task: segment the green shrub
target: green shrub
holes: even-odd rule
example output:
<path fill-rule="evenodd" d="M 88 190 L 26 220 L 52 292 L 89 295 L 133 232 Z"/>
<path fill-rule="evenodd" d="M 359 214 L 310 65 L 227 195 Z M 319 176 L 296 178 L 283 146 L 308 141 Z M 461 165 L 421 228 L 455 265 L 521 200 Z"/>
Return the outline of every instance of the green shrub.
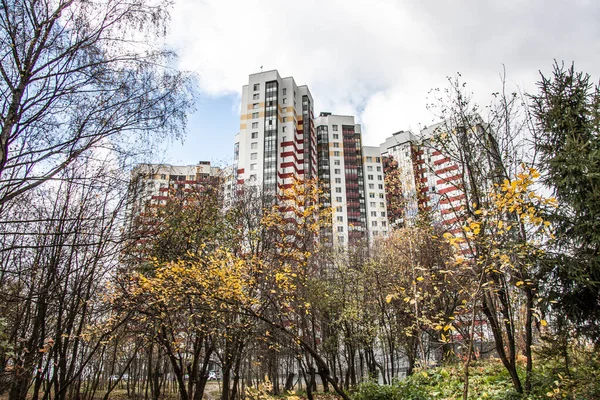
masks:
<path fill-rule="evenodd" d="M 568 374 L 560 364 L 552 360 L 536 360 L 532 377 L 532 391 L 525 395 L 520 395 L 514 391 L 510 377 L 499 360 L 493 360 L 474 363 L 470 370 L 469 399 L 528 400 L 552 399 L 585 400 L 600 399 L 600 356 L 591 353 L 580 353 L 570 369 Z M 391 385 L 379 385 L 373 382 L 368 382 L 359 386 L 353 395 L 353 400 L 380 400 L 461 399 L 463 387 L 463 372 L 461 364 L 457 364 L 423 371 L 418 371 L 412 376 L 395 382 Z M 523 384 L 525 379 L 525 371 L 523 367 L 519 371 Z"/>

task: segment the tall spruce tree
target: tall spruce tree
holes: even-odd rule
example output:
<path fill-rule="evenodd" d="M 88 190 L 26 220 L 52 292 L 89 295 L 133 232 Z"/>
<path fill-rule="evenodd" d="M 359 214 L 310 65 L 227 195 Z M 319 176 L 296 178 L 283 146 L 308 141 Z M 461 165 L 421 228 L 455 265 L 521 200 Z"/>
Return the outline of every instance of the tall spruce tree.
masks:
<path fill-rule="evenodd" d="M 580 331 L 600 344 L 600 262 L 600 86 L 592 83 L 590 75 L 575 71 L 574 64 L 567 68 L 562 64 L 554 63 L 551 77 L 541 76 L 538 86 L 538 93 L 532 97 L 533 114 L 537 121 L 535 147 L 539 156 L 538 164 L 546 183 L 553 191 L 559 203 L 559 207 L 551 218 L 556 228 L 558 248 L 550 267 L 554 279 L 549 279 L 553 286 L 549 289 L 550 300 L 555 300 L 562 311 Z"/>

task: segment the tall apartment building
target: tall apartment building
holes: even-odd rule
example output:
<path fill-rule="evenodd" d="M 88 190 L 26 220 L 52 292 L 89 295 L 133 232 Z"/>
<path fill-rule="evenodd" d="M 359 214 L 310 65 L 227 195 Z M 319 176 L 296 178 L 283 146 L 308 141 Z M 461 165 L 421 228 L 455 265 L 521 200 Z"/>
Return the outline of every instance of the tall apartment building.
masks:
<path fill-rule="evenodd" d="M 327 112 L 323 112 L 315 120 L 317 134 L 318 162 L 318 176 L 325 193 L 323 206 L 332 207 L 333 212 L 332 221 L 332 235 L 334 245 L 343 247 L 366 238 L 367 228 L 364 177 L 361 132 L 361 126 L 356 124 L 352 116 L 333 115 Z"/>
<path fill-rule="evenodd" d="M 430 213 L 434 222 L 442 225 L 451 231 L 457 219 L 454 211 L 460 208 L 465 198 L 464 192 L 458 183 L 461 177 L 458 165 L 436 148 L 434 136 L 442 133 L 443 125 L 438 123 L 420 131 L 419 138 L 410 132 L 400 131 L 387 138 L 380 148 L 388 174 L 395 170 L 396 176 L 399 183 L 399 193 L 391 193 L 388 189 L 388 208 L 394 208 L 394 212 L 390 211 L 390 223 L 401 226 L 413 224 L 416 219 L 420 210 Z M 402 211 L 397 212 L 398 205 L 389 206 L 394 195 L 401 196 Z"/>
<path fill-rule="evenodd" d="M 362 148 L 363 154 L 363 167 L 365 171 L 365 197 L 367 221 L 367 231 L 369 234 L 369 242 L 371 245 L 378 236 L 387 236 L 389 228 L 386 200 L 386 192 L 382 159 L 379 147 L 367 146 Z"/>
<path fill-rule="evenodd" d="M 417 191 L 418 183 L 415 164 L 418 141 L 416 137 L 409 131 L 400 131 L 395 133 L 390 137 L 386 138 L 385 142 L 380 145 L 380 152 L 382 157 L 388 185 L 386 193 L 386 203 L 388 207 L 388 211 L 389 223 L 394 226 L 403 226 L 412 224 L 416 219 L 419 212 Z"/>
<path fill-rule="evenodd" d="M 235 139 L 234 164 L 234 179 L 237 183 L 261 186 L 264 192 L 273 194 L 291 184 L 293 178 L 312 178 L 317 176 L 317 150 L 316 135 L 313 122 L 314 117 L 312 96 L 307 86 L 298 86 L 292 77 L 281 78 L 277 70 L 273 70 L 250 75 L 248 85 L 243 86 L 242 95 L 240 131 Z"/>
<path fill-rule="evenodd" d="M 459 221 L 457 211 L 461 209 L 466 197 L 462 183 L 462 174 L 460 166 L 439 148 L 433 139 L 438 135 L 443 134 L 446 127 L 442 122 L 421 130 L 421 136 L 422 144 L 416 153 L 417 175 L 421 172 L 421 197 L 420 201 L 425 210 L 433 213 L 437 220 L 447 229 L 453 232 L 457 230 L 456 226 Z"/>
<path fill-rule="evenodd" d="M 277 71 L 268 71 L 250 75 L 248 85 L 243 86 L 240 130 L 235 139 L 233 179 L 235 183 L 258 186 L 266 193 L 275 193 L 291 184 L 293 178 L 318 178 L 325 193 L 323 206 L 333 208 L 333 225 L 330 231 L 322 232 L 326 240 L 337 246 L 343 247 L 387 233 L 388 228 L 383 177 L 383 167 L 378 148 L 367 148 L 368 155 L 363 154 L 361 127 L 352 116 L 333 115 L 325 112 L 315 119 L 313 109 L 313 100 L 308 87 L 297 85 L 292 77 L 282 78 Z"/>

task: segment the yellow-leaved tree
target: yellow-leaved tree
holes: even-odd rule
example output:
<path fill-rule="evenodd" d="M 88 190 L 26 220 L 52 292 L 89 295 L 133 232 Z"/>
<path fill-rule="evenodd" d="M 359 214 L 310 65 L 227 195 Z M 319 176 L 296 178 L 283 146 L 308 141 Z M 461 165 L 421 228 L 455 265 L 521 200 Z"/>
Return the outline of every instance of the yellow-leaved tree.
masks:
<path fill-rule="evenodd" d="M 521 381 L 517 373 L 517 349 L 522 336 L 524 356 L 526 360 L 526 381 L 529 386 L 532 368 L 532 346 L 534 322 L 545 324 L 536 307 L 539 281 L 543 278 L 539 264 L 544 255 L 544 248 L 553 237 L 550 225 L 543 217 L 545 210 L 555 206 L 555 200 L 538 194 L 535 189 L 535 180 L 540 176 L 535 169 L 523 167 L 513 180 L 506 180 L 490 189 L 489 201 L 473 208 L 472 216 L 465 218 L 459 232 L 443 234 L 455 250 L 454 267 L 463 274 L 471 275 L 474 284 L 470 291 L 470 305 L 472 312 L 469 345 L 472 349 L 475 323 L 479 309 L 485 315 L 487 331 L 494 341 L 497 353 L 510 375 L 517 390 L 522 391 Z M 465 362 L 465 394 L 468 390 L 468 369 L 472 353 L 469 349 Z"/>

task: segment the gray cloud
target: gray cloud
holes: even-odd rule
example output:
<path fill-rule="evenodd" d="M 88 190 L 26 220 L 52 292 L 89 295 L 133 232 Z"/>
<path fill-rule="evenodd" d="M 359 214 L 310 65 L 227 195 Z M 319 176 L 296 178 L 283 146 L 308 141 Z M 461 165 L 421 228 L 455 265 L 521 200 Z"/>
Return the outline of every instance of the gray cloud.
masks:
<path fill-rule="evenodd" d="M 377 0 L 365 1 L 311 0 L 292 2 L 276 0 L 177 0 L 169 43 L 179 51 L 181 67 L 198 72 L 202 91 L 208 96 L 239 93 L 249 74 L 259 71 L 261 65 L 266 69 L 278 69 L 283 76 L 294 76 L 298 84 L 308 84 L 315 99 L 315 109 L 356 115 L 363 126 L 366 144 L 377 144 L 391 132 L 430 123 L 433 117 L 425 108 L 428 90 L 445 85 L 445 77 L 460 71 L 479 101 L 486 102 L 488 94 L 498 89 L 502 64 L 506 65 L 509 81 L 527 90 L 533 90 L 540 70 L 548 72 L 554 59 L 576 62 L 576 66 L 599 78 L 600 6 L 596 1 L 528 0 L 483 1 L 479 0 L 442 1 L 438 0 Z"/>

